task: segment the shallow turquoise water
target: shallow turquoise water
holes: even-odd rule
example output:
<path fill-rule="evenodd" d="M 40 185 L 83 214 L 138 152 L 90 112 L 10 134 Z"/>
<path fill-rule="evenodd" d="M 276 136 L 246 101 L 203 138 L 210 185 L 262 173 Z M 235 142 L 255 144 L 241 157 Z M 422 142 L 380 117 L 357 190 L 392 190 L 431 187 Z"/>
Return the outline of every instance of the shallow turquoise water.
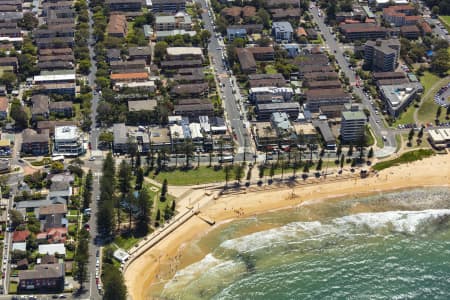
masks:
<path fill-rule="evenodd" d="M 315 202 L 307 203 L 296 209 L 266 214 L 253 218 L 238 220 L 221 226 L 199 240 L 192 243 L 184 252 L 200 258 L 197 262 L 181 269 L 164 283 L 162 290 L 154 290 L 151 295 L 171 299 L 398 299 L 450 299 L 450 190 L 445 188 L 412 190 L 339 201 Z"/>

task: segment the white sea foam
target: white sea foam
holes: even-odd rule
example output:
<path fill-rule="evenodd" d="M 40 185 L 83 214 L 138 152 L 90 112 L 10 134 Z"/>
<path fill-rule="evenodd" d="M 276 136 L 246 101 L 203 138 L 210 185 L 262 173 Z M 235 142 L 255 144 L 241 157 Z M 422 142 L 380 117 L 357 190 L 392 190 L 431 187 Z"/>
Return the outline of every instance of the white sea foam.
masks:
<path fill-rule="evenodd" d="M 283 245 L 290 241 L 300 241 L 318 237 L 322 238 L 331 235 L 345 235 L 350 233 L 357 234 L 363 231 L 380 229 L 385 228 L 395 232 L 409 233 L 410 234 L 416 232 L 421 225 L 445 216 L 450 216 L 450 209 L 439 209 L 435 210 L 411 211 L 393 211 L 373 213 L 363 213 L 346 216 L 334 219 L 328 224 L 323 224 L 317 221 L 313 222 L 294 222 L 281 227 L 255 233 L 235 239 L 225 241 L 220 245 L 222 248 L 235 250 L 241 253 L 260 250 L 265 248 L 274 247 L 279 244 Z"/>
<path fill-rule="evenodd" d="M 213 254 L 209 253 L 201 260 L 184 268 L 184 269 L 177 271 L 173 278 L 165 284 L 164 289 L 167 291 L 180 291 L 180 289 L 185 288 L 194 281 L 202 277 L 210 279 L 209 281 L 214 282 L 216 278 L 218 281 L 221 277 L 225 277 L 239 273 L 239 270 L 244 270 L 245 266 L 242 262 L 233 260 L 224 260 L 216 258 Z"/>

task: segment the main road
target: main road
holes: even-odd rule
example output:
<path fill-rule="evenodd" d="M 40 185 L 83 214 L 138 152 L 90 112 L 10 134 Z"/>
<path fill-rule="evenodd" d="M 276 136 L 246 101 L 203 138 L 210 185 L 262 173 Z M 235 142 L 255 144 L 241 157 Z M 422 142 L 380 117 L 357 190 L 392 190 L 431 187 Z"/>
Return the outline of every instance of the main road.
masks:
<path fill-rule="evenodd" d="M 350 82 L 353 86 L 353 92 L 361 98 L 364 105 L 369 111 L 370 113 L 369 123 L 376 136 L 383 136 L 386 138 L 384 142 L 385 143 L 384 152 L 382 156 L 386 156 L 393 153 L 396 148 L 395 132 L 385 127 L 383 121 L 380 116 L 376 114 L 374 107 L 371 105 L 370 100 L 364 93 L 361 87 L 355 86 L 356 80 L 354 71 L 349 68 L 348 63 L 343 54 L 343 45 L 339 43 L 331 33 L 324 21 L 324 15 L 319 16 L 317 6 L 311 4 L 310 11 L 316 24 L 317 24 L 322 34 L 322 36 L 330 51 L 334 56 L 342 72 L 349 78 Z"/>
<path fill-rule="evenodd" d="M 208 47 L 208 53 L 211 60 L 210 62 L 216 73 L 218 81 L 221 86 L 217 91 L 223 91 L 222 98 L 224 105 L 226 117 L 232 130 L 238 145 L 238 152 L 240 157 L 244 151 L 250 154 L 254 151 L 249 150 L 252 144 L 251 136 L 248 130 L 247 121 L 245 117 L 245 109 L 243 105 L 242 97 L 240 95 L 239 90 L 236 86 L 236 80 L 228 75 L 227 70 L 224 65 L 223 56 L 222 56 L 225 50 L 219 43 L 214 31 L 213 20 L 208 14 L 209 8 L 205 0 L 199 0 L 198 3 L 200 3 L 203 9 L 202 17 L 204 24 L 204 29 L 212 33 Z"/>

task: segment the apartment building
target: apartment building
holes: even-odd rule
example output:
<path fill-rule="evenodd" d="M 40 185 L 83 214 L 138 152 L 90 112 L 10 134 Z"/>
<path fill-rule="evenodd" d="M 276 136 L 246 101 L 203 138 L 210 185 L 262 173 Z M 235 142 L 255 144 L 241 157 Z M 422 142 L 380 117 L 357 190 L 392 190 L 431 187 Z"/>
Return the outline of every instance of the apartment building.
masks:
<path fill-rule="evenodd" d="M 54 154 L 68 156 L 79 156 L 85 152 L 85 148 L 83 144 L 82 134 L 78 127 L 74 126 L 62 126 L 58 127 L 55 127 L 54 146 Z"/>
<path fill-rule="evenodd" d="M 367 41 L 364 47 L 364 53 L 365 65 L 369 68 L 373 70 L 386 72 L 390 71 L 394 71 L 397 65 L 398 60 L 400 53 L 400 43 L 398 39 L 390 39 L 388 40 Z"/>
<path fill-rule="evenodd" d="M 359 109 L 359 106 L 355 105 L 351 106 L 349 110 L 342 111 L 341 120 L 341 125 L 340 129 L 341 139 L 345 142 L 357 142 L 361 140 L 365 133 L 365 126 L 367 121 L 367 117 L 364 112 Z"/>
<path fill-rule="evenodd" d="M 185 11 L 186 7 L 186 0 L 152 0 L 152 11 L 156 13 L 168 12 L 172 12 L 173 13 L 181 11 Z"/>

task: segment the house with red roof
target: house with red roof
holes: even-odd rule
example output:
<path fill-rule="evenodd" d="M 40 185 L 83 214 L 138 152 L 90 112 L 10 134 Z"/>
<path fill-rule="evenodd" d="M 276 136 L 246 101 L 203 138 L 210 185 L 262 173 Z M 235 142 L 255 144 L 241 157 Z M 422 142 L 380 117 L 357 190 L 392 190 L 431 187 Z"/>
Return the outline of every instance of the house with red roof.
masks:
<path fill-rule="evenodd" d="M 26 230 L 21 230 L 23 231 L 15 231 L 14 230 L 12 239 L 13 243 L 21 242 L 25 242 L 30 235 L 30 231 Z"/>

